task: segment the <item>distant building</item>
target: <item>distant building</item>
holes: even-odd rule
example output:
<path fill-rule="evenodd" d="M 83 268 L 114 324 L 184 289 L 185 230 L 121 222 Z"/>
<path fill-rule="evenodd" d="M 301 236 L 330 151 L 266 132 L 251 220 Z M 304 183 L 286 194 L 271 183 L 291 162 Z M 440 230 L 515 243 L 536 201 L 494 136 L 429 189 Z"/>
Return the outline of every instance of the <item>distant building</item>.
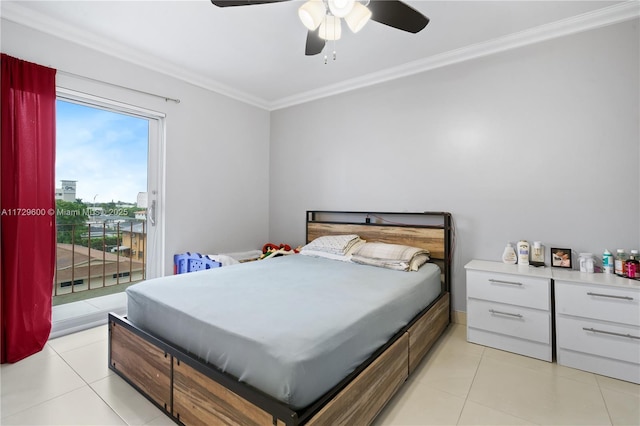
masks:
<path fill-rule="evenodd" d="M 146 210 L 140 210 L 135 212 L 135 219 L 140 220 L 146 221 Z"/>
<path fill-rule="evenodd" d="M 61 200 L 71 202 L 75 202 L 76 198 L 76 182 L 78 181 L 72 180 L 61 180 L 61 188 L 55 188 L 55 200 Z"/>
<path fill-rule="evenodd" d="M 146 222 L 142 222 L 138 223 L 133 223 L 121 228 L 122 243 L 121 250 L 124 249 L 125 253 L 124 255 L 141 262 L 144 262 L 146 247 Z"/>

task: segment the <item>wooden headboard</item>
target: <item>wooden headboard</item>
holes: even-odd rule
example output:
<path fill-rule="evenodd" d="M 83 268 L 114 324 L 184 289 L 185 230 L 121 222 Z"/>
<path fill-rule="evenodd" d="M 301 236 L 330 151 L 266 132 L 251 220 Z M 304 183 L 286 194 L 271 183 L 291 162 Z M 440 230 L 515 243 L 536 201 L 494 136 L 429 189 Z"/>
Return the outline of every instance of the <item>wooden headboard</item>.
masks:
<path fill-rule="evenodd" d="M 452 247 L 452 221 L 451 214 L 446 212 L 403 213 L 383 212 L 352 212 L 330 211 L 307 211 L 307 231 L 306 239 L 307 243 L 318 237 L 328 235 L 355 234 L 370 242 L 381 242 L 406 245 L 429 250 L 431 258 L 438 261 L 443 273 L 443 288 L 449 292 L 450 286 Z"/>

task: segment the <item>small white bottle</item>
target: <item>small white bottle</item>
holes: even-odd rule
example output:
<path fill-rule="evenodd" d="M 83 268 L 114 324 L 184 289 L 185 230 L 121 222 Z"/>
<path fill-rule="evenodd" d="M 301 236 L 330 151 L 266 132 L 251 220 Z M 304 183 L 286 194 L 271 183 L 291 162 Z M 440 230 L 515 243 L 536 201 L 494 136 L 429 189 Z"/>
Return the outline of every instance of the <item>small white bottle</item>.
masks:
<path fill-rule="evenodd" d="M 514 248 L 511 243 L 508 243 L 504 250 L 502 257 L 502 261 L 506 264 L 516 264 L 517 260 L 517 256 L 515 251 Z"/>
<path fill-rule="evenodd" d="M 517 245 L 517 254 L 518 264 L 521 265 L 529 265 L 529 259 L 530 247 L 529 243 L 525 240 L 520 240 Z"/>
<path fill-rule="evenodd" d="M 604 250 L 602 261 L 603 259 L 603 273 L 609 274 L 613 274 L 614 272 L 614 258 L 612 253 L 607 249 Z"/>
<path fill-rule="evenodd" d="M 594 258 L 592 253 L 580 253 L 579 256 L 579 268 L 580 272 L 593 273 L 594 271 Z"/>

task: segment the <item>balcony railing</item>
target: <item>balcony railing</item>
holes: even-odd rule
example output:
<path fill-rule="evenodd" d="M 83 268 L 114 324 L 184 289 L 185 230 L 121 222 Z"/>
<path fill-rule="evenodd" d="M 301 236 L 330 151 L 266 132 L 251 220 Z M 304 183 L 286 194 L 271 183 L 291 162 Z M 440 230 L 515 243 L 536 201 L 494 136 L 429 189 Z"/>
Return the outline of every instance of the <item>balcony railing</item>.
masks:
<path fill-rule="evenodd" d="M 145 280 L 146 228 L 146 221 L 132 221 L 123 222 L 109 222 L 63 225 L 57 224 L 57 250 L 56 267 L 53 293 L 54 297 L 73 293 L 86 292 L 87 298 L 92 297 L 91 291 Z"/>

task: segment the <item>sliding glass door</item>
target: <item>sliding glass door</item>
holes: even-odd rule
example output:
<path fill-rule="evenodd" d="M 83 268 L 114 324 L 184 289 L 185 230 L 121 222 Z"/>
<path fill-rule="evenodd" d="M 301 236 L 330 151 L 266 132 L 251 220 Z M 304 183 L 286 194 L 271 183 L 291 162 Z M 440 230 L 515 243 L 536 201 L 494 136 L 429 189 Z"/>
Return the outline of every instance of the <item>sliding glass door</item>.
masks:
<path fill-rule="evenodd" d="M 164 154 L 164 116 L 156 112 L 88 95 L 60 89 L 57 100 L 56 177 L 57 268 L 53 299 L 73 301 L 123 291 L 129 284 L 162 275 L 163 241 L 162 193 Z"/>

